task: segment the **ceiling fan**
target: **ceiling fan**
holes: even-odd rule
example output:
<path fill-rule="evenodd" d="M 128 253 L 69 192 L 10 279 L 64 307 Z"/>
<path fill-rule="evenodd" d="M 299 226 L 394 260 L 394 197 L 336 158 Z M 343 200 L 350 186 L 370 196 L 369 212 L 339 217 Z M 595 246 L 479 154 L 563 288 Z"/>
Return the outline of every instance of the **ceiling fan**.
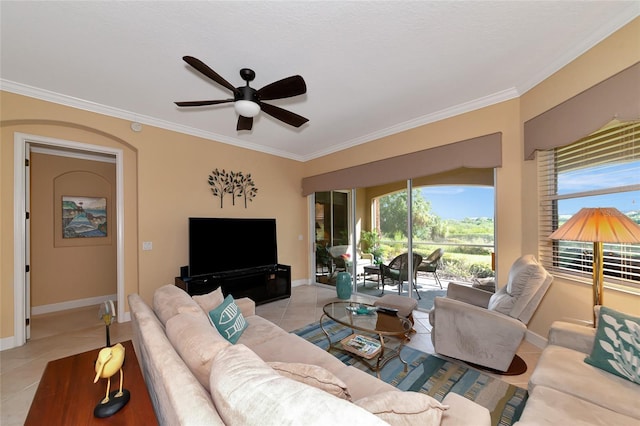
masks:
<path fill-rule="evenodd" d="M 255 79 L 255 73 L 252 69 L 244 68 L 240 70 L 240 77 L 247 82 L 245 86 L 235 87 L 197 58 L 184 55 L 183 60 L 204 75 L 220 85 L 232 91 L 234 97 L 220 100 L 188 101 L 174 103 L 180 107 L 187 107 L 211 105 L 233 102 L 235 109 L 239 115 L 236 130 L 252 130 L 253 119 L 261 110 L 282 122 L 298 128 L 309 120 L 308 119 L 289 111 L 262 101 L 292 97 L 306 93 L 306 85 L 304 79 L 298 75 L 288 77 L 265 86 L 258 90 L 249 86 L 249 82 Z"/>

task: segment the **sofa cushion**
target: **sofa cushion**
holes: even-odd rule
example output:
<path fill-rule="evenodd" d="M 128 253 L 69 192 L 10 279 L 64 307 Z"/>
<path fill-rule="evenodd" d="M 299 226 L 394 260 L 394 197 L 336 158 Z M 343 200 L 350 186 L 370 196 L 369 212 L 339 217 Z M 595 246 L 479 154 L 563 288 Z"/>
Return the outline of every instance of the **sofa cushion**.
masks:
<path fill-rule="evenodd" d="M 184 291 L 174 285 L 165 285 L 155 290 L 153 297 L 153 310 L 164 326 L 167 320 L 179 313 L 186 312 L 190 312 L 203 315 L 206 319 L 206 315 L 195 301 Z"/>
<path fill-rule="evenodd" d="M 592 366 L 584 362 L 585 354 L 574 350 L 554 345 L 548 345 L 543 351 L 529 382 L 529 390 L 533 391 L 537 386 L 545 386 L 566 393 L 627 416 L 640 419 L 640 404 L 636 403 L 640 400 L 640 386 L 622 378 Z"/>
<path fill-rule="evenodd" d="M 203 295 L 195 295 L 191 297 L 202 309 L 206 314 L 223 303 L 225 297 L 224 296 L 221 287 L 218 287 L 217 289 L 207 294 Z"/>
<path fill-rule="evenodd" d="M 166 333 L 171 343 L 193 374 L 204 387 L 209 391 L 209 379 L 212 359 L 221 350 L 230 345 L 206 319 L 189 313 L 181 313 L 169 319 L 166 325 Z"/>
<path fill-rule="evenodd" d="M 285 332 L 270 339 L 253 346 L 246 345 L 262 359 L 266 361 L 291 362 L 301 362 L 320 366 L 330 371 L 334 374 L 345 365 L 336 357 L 328 353 L 319 347 L 308 342 L 299 336 Z M 243 343 L 241 339 L 238 343 Z"/>
<path fill-rule="evenodd" d="M 257 315 L 245 317 L 245 319 L 249 325 L 239 338 L 238 343 L 243 344 L 252 349 L 263 342 L 271 340 L 278 336 L 289 334 L 288 333 L 270 321 Z"/>
<path fill-rule="evenodd" d="M 315 387 L 331 394 L 337 397 L 351 401 L 351 397 L 345 383 L 329 371 L 321 367 L 314 365 L 302 363 L 268 362 L 268 365 L 272 367 L 275 371 L 284 376 L 302 383 Z"/>
<path fill-rule="evenodd" d="M 224 338 L 235 345 L 242 333 L 247 327 L 248 325 L 238 307 L 235 303 L 232 296 L 229 294 L 221 305 L 209 311 L 209 316 L 213 324 Z"/>
<path fill-rule="evenodd" d="M 404 392 L 391 391 L 371 396 L 355 401 L 355 404 L 374 414 L 381 419 L 394 426 L 429 425 L 440 425 L 443 413 L 448 407 L 442 404 L 435 399 L 425 394 L 410 391 Z"/>
<path fill-rule="evenodd" d="M 625 314 L 602 305 L 599 312 L 597 329 L 593 348 L 590 354 L 584 361 L 589 364 L 636 383 L 640 385 L 640 318 Z"/>
<path fill-rule="evenodd" d="M 553 426 L 560 425 L 625 426 L 638 425 L 638 419 L 634 419 L 611 410 L 591 403 L 568 394 L 543 386 L 537 386 L 529 396 L 524 410 L 517 424 L 519 426 L 537 426 L 546 425 Z"/>
<path fill-rule="evenodd" d="M 292 380 L 277 373 L 242 343 L 228 347 L 217 354 L 213 361 L 210 382 L 212 398 L 218 412 L 226 425 L 258 426 L 273 425 L 332 425 L 343 424 L 348 421 L 348 425 L 381 425 L 386 424 L 370 413 L 354 404 L 302 383 Z"/>
<path fill-rule="evenodd" d="M 346 384 L 353 401 L 358 400 L 368 396 L 379 394 L 391 391 L 399 391 L 397 388 L 377 378 L 376 376 L 352 366 L 343 365 L 342 367 L 333 372 L 336 376 Z"/>
<path fill-rule="evenodd" d="M 294 334 L 285 332 L 253 346 L 246 345 L 262 359 L 266 361 L 291 362 L 297 362 L 316 365 L 328 370 L 345 383 L 353 400 L 359 399 L 365 396 L 397 389 L 372 375 L 353 367 L 346 365 L 336 357 L 315 345 L 311 344 L 301 337 Z M 253 325 L 250 325 L 245 334 L 252 330 Z M 244 333 L 238 343 L 243 343 Z"/>

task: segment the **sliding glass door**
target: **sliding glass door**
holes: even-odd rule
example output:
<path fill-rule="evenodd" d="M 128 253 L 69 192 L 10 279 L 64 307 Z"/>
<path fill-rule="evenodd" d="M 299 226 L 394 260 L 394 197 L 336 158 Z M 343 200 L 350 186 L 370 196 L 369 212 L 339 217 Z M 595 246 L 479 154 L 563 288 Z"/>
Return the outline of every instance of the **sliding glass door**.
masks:
<path fill-rule="evenodd" d="M 374 296 L 384 294 L 397 294 L 418 299 L 420 309 L 429 310 L 432 306 L 433 297 L 443 295 L 450 280 L 490 286 L 493 282 L 492 258 L 494 251 L 494 174 L 492 169 L 459 170 L 446 176 L 432 176 L 347 191 L 315 192 L 314 210 L 316 254 L 316 282 L 333 285 L 338 271 L 345 270 L 353 276 L 353 292 Z M 380 263 L 401 269 L 395 279 L 374 273 Z M 337 246 L 350 247 L 345 260 L 332 257 L 326 249 Z M 435 262 L 428 262 L 431 254 L 435 255 Z"/>
<path fill-rule="evenodd" d="M 315 243 L 316 257 L 315 261 L 316 265 L 316 281 L 318 282 L 330 284 L 330 281 L 335 279 L 336 267 L 342 266 L 330 254 L 330 247 L 348 245 L 349 239 L 349 193 L 340 191 L 315 192 L 314 213 Z"/>

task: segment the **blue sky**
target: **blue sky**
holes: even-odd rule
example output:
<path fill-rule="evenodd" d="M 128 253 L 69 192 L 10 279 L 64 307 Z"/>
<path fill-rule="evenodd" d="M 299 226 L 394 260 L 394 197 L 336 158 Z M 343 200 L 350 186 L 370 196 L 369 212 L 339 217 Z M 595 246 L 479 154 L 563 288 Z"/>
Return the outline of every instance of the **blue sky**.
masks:
<path fill-rule="evenodd" d="M 425 199 L 431 203 L 432 211 L 443 219 L 454 219 L 458 220 L 470 217 L 494 217 L 494 187 L 476 186 L 432 186 L 420 188 Z M 570 193 L 593 190 L 610 187 L 637 184 L 640 173 L 636 162 L 630 167 L 613 166 L 593 168 L 565 174 L 559 183 L 560 192 Z M 583 207 L 614 207 L 624 213 L 640 210 L 640 190 L 562 200 L 559 203 L 559 214 L 564 215 L 570 215 L 574 214 Z"/>
<path fill-rule="evenodd" d="M 636 185 L 640 182 L 640 161 L 629 161 L 620 163 L 599 165 L 585 168 L 581 168 L 559 174 L 558 181 L 558 193 L 563 194 L 573 194 L 588 191 L 595 191 L 609 188 Z M 559 201 L 559 215 L 575 214 L 581 207 L 614 207 L 624 213 L 640 210 L 640 191 L 627 191 L 593 196 L 568 199 Z"/>
<path fill-rule="evenodd" d="M 432 211 L 443 219 L 454 219 L 459 220 L 468 217 L 494 217 L 494 188 L 482 186 L 431 186 L 431 187 L 421 187 L 423 197 L 431 203 Z"/>

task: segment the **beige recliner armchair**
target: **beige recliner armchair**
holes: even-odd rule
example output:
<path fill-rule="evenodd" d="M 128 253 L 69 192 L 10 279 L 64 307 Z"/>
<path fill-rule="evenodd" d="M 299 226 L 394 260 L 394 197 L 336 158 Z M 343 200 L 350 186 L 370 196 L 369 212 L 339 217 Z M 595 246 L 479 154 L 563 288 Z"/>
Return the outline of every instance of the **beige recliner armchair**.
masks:
<path fill-rule="evenodd" d="M 453 283 L 449 283 L 446 297 L 435 297 L 434 307 L 429 314 L 429 319 L 433 329 L 431 334 L 435 352 L 447 356 L 501 371 L 507 371 L 527 330 L 527 325 L 552 282 L 553 278 L 536 260 L 533 255 L 525 255 L 515 261 L 509 272 L 507 284 L 499 289 L 495 294 L 478 289 Z"/>

